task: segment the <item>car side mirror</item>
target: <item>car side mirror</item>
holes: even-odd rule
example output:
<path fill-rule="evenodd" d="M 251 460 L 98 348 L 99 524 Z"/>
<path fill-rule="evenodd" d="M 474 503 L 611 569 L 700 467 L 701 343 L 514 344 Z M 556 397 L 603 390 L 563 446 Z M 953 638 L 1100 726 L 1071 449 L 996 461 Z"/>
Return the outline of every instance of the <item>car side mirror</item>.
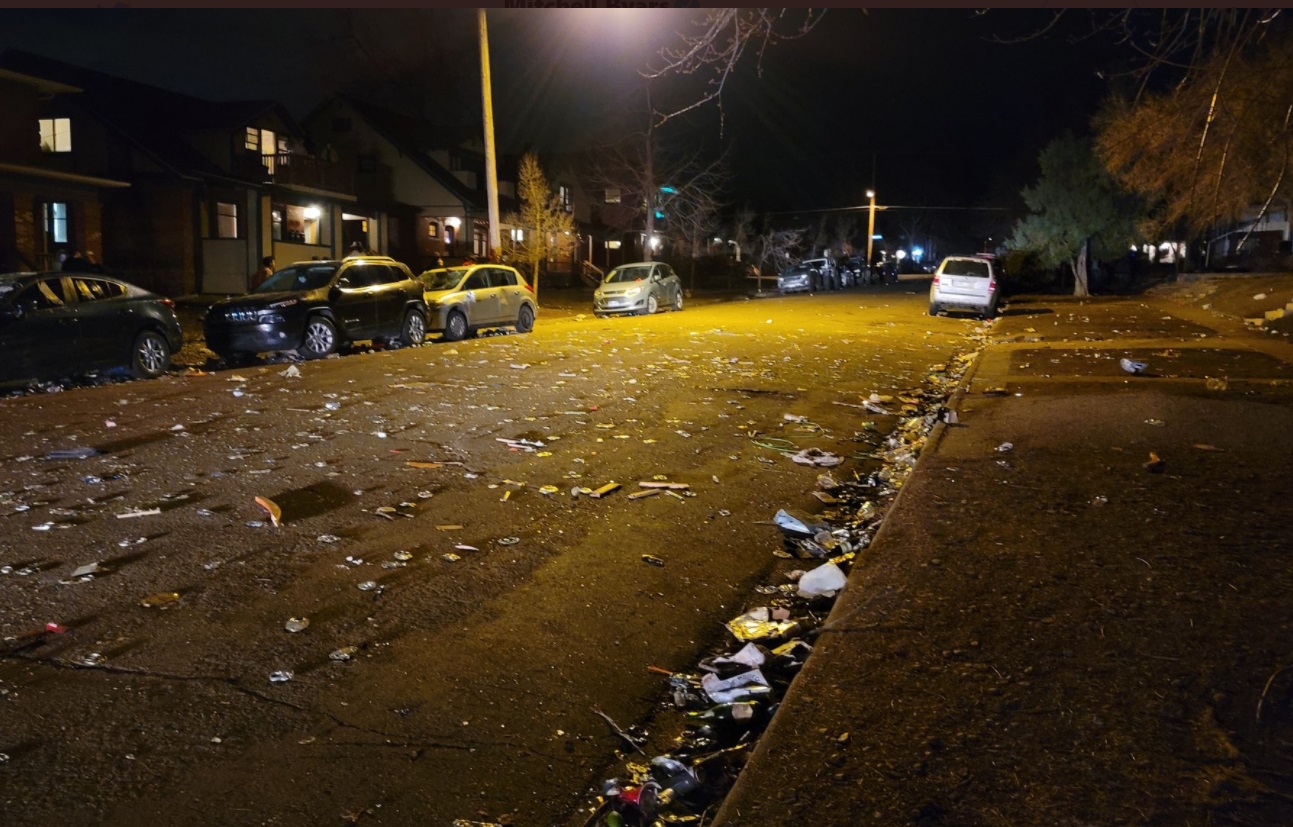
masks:
<path fill-rule="evenodd" d="M 341 276 L 338 280 L 336 284 L 337 287 L 350 287 L 351 283 L 350 279 L 346 276 Z"/>

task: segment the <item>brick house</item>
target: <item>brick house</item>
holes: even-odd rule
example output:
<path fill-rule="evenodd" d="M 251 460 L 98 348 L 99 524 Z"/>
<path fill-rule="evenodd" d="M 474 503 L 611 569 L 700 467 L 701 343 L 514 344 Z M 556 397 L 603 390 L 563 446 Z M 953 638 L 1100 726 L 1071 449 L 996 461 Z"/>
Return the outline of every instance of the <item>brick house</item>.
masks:
<path fill-rule="evenodd" d="M 363 217 L 346 212 L 356 202 L 352 179 L 338 163 L 308 151 L 305 133 L 281 104 L 270 101 L 212 102 L 115 77 L 18 50 L 0 54 L 0 68 L 63 89 L 38 101 L 36 111 L 20 119 L 6 118 L 6 140 L 21 142 L 25 131 L 47 169 L 69 176 L 63 183 L 98 189 L 98 214 L 88 190 L 80 201 L 68 201 L 67 232 L 70 245 L 99 250 L 107 270 L 163 294 L 242 293 L 263 256 L 273 255 L 280 264 L 303 259 L 341 257 L 352 242 L 372 247 L 371 228 Z M 19 198 L 19 189 L 6 185 L 0 200 Z M 36 121 L 50 133 L 44 145 L 37 140 Z"/>
<path fill-rule="evenodd" d="M 344 96 L 333 96 L 318 107 L 302 121 L 315 144 L 330 146 L 344 167 L 353 171 L 358 205 L 356 209 L 382 218 L 389 254 L 405 262 L 416 272 L 432 267 L 439 258 L 451 263 L 470 257 L 481 259 L 488 254 L 488 206 L 484 183 L 484 155 L 472 144 L 445 147 L 445 139 L 432 124 Z M 515 209 L 515 187 L 506 171 L 506 162 L 500 159 L 499 185 L 500 217 Z M 504 238 L 510 228 L 501 226 Z"/>
<path fill-rule="evenodd" d="M 46 102 L 81 93 L 76 87 L 0 68 L 0 106 L 6 114 L 0 121 L 0 224 L 0 272 L 54 270 L 60 250 L 79 250 L 103 256 L 102 205 L 106 193 L 130 187 L 129 181 L 78 172 L 59 163 L 72 148 L 72 138 L 66 122 L 41 116 Z"/>

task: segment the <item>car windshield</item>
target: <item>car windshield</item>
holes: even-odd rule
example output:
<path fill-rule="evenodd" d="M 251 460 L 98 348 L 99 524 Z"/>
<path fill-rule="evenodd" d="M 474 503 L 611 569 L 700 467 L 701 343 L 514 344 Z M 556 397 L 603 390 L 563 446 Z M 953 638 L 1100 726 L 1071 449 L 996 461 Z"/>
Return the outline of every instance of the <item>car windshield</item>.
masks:
<path fill-rule="evenodd" d="M 424 272 L 418 277 L 426 290 L 431 291 L 452 290 L 460 283 L 469 268 L 459 268 L 438 269 Z"/>
<path fill-rule="evenodd" d="M 335 262 L 324 263 L 320 262 L 289 266 L 276 272 L 252 292 L 263 293 L 312 290 L 327 286 L 335 275 L 339 265 Z"/>
<path fill-rule="evenodd" d="M 651 266 L 646 265 L 644 266 L 635 266 L 617 267 L 607 274 L 604 280 L 605 284 L 634 282 L 644 280 L 648 278 L 651 272 Z"/>
<path fill-rule="evenodd" d="M 985 277 L 989 276 L 989 266 L 987 262 L 979 260 L 963 259 L 955 259 L 944 262 L 942 274 L 956 276 L 972 276 Z"/>

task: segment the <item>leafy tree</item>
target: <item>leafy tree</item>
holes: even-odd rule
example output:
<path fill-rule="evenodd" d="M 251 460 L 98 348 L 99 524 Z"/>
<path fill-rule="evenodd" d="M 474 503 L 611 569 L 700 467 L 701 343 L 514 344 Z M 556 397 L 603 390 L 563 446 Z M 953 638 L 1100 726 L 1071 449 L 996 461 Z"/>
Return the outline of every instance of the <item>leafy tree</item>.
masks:
<path fill-rule="evenodd" d="M 515 247 L 529 274 L 537 298 L 541 267 L 545 261 L 573 251 L 576 227 L 572 214 L 566 211 L 557 193 L 552 191 L 536 156 L 530 151 L 522 156 L 518 171 L 517 193 L 521 212 L 509 214 L 503 222 L 522 229 L 522 238 L 515 242 Z"/>
<path fill-rule="evenodd" d="M 1286 30 L 1265 32 L 1265 38 L 1229 42 L 1193 67 L 1179 83 L 1160 93 L 1146 92 L 1135 98 L 1123 97 L 1112 102 L 1098 118 L 1097 152 L 1119 182 L 1154 205 L 1156 218 L 1147 233 L 1178 226 L 1193 234 L 1238 221 L 1255 205 L 1264 214 L 1271 204 L 1290 193 L 1290 152 L 1293 145 L 1293 33 Z"/>
<path fill-rule="evenodd" d="M 1136 214 L 1130 198 L 1120 190 L 1094 154 L 1090 141 L 1066 133 L 1043 149 L 1039 157 L 1041 176 L 1034 185 L 1023 190 L 1022 196 L 1031 214 L 1016 223 L 1008 248 L 1034 252 L 1043 267 L 1069 266 L 1074 276 L 1074 295 L 1088 296 L 1087 260 L 1090 253 L 1104 259 L 1121 254 L 1135 237 Z"/>

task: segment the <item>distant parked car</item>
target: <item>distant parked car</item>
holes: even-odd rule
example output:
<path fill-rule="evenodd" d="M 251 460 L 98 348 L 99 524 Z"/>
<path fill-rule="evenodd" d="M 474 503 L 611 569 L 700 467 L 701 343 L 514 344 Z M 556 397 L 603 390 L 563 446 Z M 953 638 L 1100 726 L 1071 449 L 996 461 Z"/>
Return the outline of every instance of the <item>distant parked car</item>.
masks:
<path fill-rule="evenodd" d="M 594 315 L 598 317 L 621 314 L 647 315 L 656 313 L 661 307 L 668 307 L 676 311 L 683 310 L 683 291 L 680 279 L 670 266 L 662 262 L 639 262 L 619 266 L 609 272 L 595 291 L 594 298 Z"/>
<path fill-rule="evenodd" d="M 795 264 L 786 269 L 777 277 L 777 286 L 780 293 L 808 292 L 814 290 L 814 272 L 812 268 L 801 264 Z"/>
<path fill-rule="evenodd" d="M 359 255 L 340 260 L 302 261 L 280 269 L 249 294 L 222 300 L 208 310 L 205 321 L 206 345 L 226 361 L 235 364 L 259 353 L 295 351 L 308 360 L 325 357 L 347 343 L 366 340 L 397 341 L 408 346 L 423 342 L 427 329 L 422 287 L 405 265 L 387 256 Z"/>
<path fill-rule="evenodd" d="M 445 341 L 456 341 L 485 328 L 511 327 L 522 334 L 532 331 L 537 312 L 537 305 L 533 289 L 518 271 L 509 266 L 494 264 L 477 265 L 434 269 L 424 272 L 418 277 L 424 288 L 424 298 L 428 307 L 428 321 L 431 332 L 441 332 Z"/>
<path fill-rule="evenodd" d="M 801 261 L 799 265 L 809 267 L 814 275 L 814 289 L 819 291 L 838 290 L 843 286 L 838 269 L 833 259 L 829 258 L 815 258 Z"/>
<path fill-rule="evenodd" d="M 934 274 L 930 287 L 929 315 L 936 315 L 941 311 L 950 309 L 970 311 L 988 319 L 996 313 L 999 296 L 999 273 L 996 262 L 989 258 L 974 256 L 952 256 L 944 259 Z"/>
<path fill-rule="evenodd" d="M 123 368 L 136 378 L 155 378 L 167 372 L 172 354 L 183 346 L 182 333 L 171 300 L 124 281 L 103 274 L 44 272 L 0 274 L 0 366 L 0 383 L 6 384 L 81 375 L 96 371 Z"/>

